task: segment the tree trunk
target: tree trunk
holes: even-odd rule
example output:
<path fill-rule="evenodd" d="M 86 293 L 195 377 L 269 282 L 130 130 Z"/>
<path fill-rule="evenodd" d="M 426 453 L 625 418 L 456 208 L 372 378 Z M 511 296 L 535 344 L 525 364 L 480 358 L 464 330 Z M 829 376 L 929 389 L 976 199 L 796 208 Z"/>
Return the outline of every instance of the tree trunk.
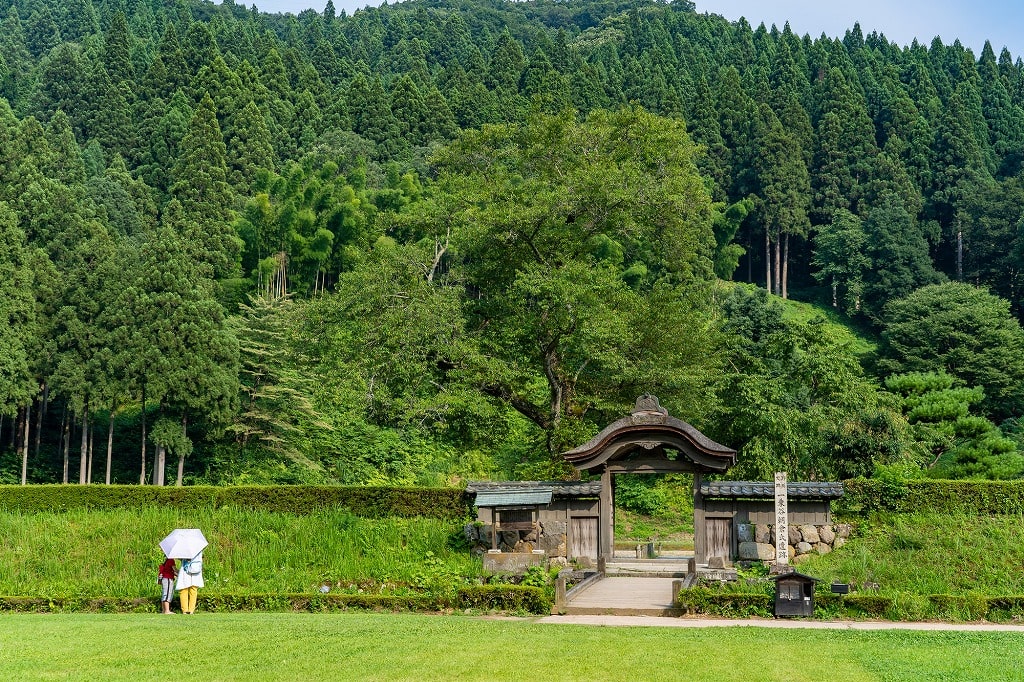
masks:
<path fill-rule="evenodd" d="M 114 410 L 112 406 L 110 413 L 108 429 L 108 436 L 106 457 L 105 478 L 105 484 L 110 486 L 111 482 L 112 449 L 112 444 L 114 421 Z"/>
<path fill-rule="evenodd" d="M 87 472 L 87 483 L 91 484 L 93 479 L 94 446 L 94 425 L 90 422 L 89 427 L 88 463 Z"/>
<path fill-rule="evenodd" d="M 21 485 L 26 485 L 27 481 L 27 468 L 29 445 L 29 428 L 31 421 L 31 401 L 25 406 L 25 426 L 23 440 L 23 446 L 21 468 Z"/>
<path fill-rule="evenodd" d="M 69 484 L 69 459 L 70 437 L 70 427 L 66 405 L 61 420 L 63 462 L 63 471 L 62 484 Z"/>
<path fill-rule="evenodd" d="M 146 386 L 143 382 L 142 391 L 141 416 L 142 435 L 141 442 L 141 462 L 140 485 L 145 485 L 146 468 Z"/>
<path fill-rule="evenodd" d="M 766 227 L 765 242 L 765 257 L 766 279 L 766 289 L 768 292 L 772 292 L 771 252 L 770 236 Z"/>
<path fill-rule="evenodd" d="M 788 299 L 788 256 L 789 234 L 785 234 L 783 238 L 783 248 L 782 271 L 782 295 L 783 299 Z"/>
<path fill-rule="evenodd" d="M 773 274 L 773 293 L 778 296 L 781 296 L 781 284 L 780 251 L 780 244 L 777 239 L 772 246 Z"/>
<path fill-rule="evenodd" d="M 87 408 L 84 408 L 82 418 L 82 430 L 80 456 L 79 483 L 86 484 L 88 448 L 88 413 Z"/>
<path fill-rule="evenodd" d="M 834 276 L 832 283 L 832 304 L 834 308 L 838 308 L 837 297 L 837 290 L 838 286 L 836 278 Z"/>
<path fill-rule="evenodd" d="M 957 281 L 963 281 L 963 233 L 958 223 L 957 234 L 956 274 Z"/>
<path fill-rule="evenodd" d="M 40 408 L 37 415 L 37 426 L 35 438 L 35 455 L 38 459 L 41 443 L 42 424 L 45 413 L 47 409 L 48 399 L 48 391 L 49 389 L 48 382 L 44 382 Z"/>
<path fill-rule="evenodd" d="M 157 486 L 163 486 L 165 481 L 166 453 L 166 449 L 164 445 L 160 444 L 156 446 L 156 452 L 154 458 L 153 484 Z"/>
<path fill-rule="evenodd" d="M 183 484 L 183 475 L 185 456 L 184 450 L 179 453 L 178 462 L 176 482 L 176 487 L 181 487 Z M 182 415 L 182 422 L 183 436 L 187 439 L 187 415 Z"/>

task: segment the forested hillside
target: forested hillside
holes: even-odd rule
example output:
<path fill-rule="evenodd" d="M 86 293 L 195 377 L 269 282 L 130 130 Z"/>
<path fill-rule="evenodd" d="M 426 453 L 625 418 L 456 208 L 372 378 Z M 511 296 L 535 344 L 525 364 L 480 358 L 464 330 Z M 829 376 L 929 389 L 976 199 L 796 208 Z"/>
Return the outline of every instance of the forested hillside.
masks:
<path fill-rule="evenodd" d="M 1024 473 L 1024 334 L 1017 319 L 1024 310 L 1024 63 L 1006 50 L 975 54 L 958 43 L 900 46 L 853 26 L 841 40 L 698 15 L 690 2 L 415 0 L 358 11 L 268 15 L 240 5 L 176 0 L 0 0 L 0 307 L 0 479 L 4 482 L 312 482 L 436 484 L 486 476 L 547 477 L 567 474 L 558 456 L 628 410 L 638 393 L 654 392 L 673 413 L 741 452 L 736 476 L 764 476 L 782 467 L 794 477 L 828 478 L 870 474 L 1013 478 Z M 807 315 L 784 298 L 816 303 L 820 312 Z"/>

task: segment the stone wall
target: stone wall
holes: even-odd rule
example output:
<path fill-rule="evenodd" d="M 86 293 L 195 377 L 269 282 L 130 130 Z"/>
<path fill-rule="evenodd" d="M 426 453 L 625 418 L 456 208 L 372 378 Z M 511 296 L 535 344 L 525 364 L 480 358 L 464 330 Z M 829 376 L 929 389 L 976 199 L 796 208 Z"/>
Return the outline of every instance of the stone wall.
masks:
<path fill-rule="evenodd" d="M 507 530 L 499 528 L 496 547 L 503 552 L 510 552 L 530 554 L 535 550 L 544 550 L 546 557 L 567 557 L 567 522 L 563 521 L 541 521 L 528 530 Z M 466 524 L 464 530 L 465 536 L 476 555 L 482 555 L 492 548 L 494 528 L 492 524 Z"/>
<path fill-rule="evenodd" d="M 798 564 L 806 560 L 812 553 L 826 554 L 843 546 L 853 530 L 849 524 L 827 524 L 825 525 L 788 525 L 788 551 L 791 564 Z M 743 561 L 775 561 L 775 529 L 773 525 L 740 523 L 736 525 L 738 545 L 738 560 Z"/>

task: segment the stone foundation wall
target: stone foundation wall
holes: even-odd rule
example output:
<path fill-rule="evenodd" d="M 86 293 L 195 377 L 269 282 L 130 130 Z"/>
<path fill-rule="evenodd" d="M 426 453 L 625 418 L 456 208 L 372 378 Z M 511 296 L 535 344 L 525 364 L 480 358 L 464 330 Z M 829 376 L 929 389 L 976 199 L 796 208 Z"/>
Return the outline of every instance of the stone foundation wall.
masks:
<path fill-rule="evenodd" d="M 813 553 L 826 554 L 843 546 L 852 533 L 852 527 L 848 524 L 829 524 L 825 525 L 788 525 L 788 541 L 790 562 L 795 565 L 804 561 Z M 738 556 L 739 561 L 775 561 L 775 526 L 766 524 L 742 524 L 737 524 Z"/>
<path fill-rule="evenodd" d="M 530 554 L 535 550 L 544 550 L 546 557 L 567 557 L 567 523 L 563 521 L 542 521 L 529 530 L 505 530 L 498 527 L 497 548 L 503 552 L 510 552 Z M 464 534 L 476 555 L 483 555 L 493 547 L 494 525 L 474 523 L 464 526 Z"/>

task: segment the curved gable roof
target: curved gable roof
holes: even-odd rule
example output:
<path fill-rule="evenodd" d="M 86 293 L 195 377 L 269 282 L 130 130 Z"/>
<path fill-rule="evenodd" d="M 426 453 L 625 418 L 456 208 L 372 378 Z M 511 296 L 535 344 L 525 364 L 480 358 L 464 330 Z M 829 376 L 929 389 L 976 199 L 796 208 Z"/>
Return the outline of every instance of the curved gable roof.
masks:
<path fill-rule="evenodd" d="M 624 457 L 639 450 L 654 450 L 669 447 L 678 451 L 690 460 L 696 470 L 722 472 L 736 463 L 736 451 L 712 440 L 687 423 L 669 415 L 666 409 L 662 407 L 656 397 L 646 394 L 637 399 L 635 407 L 631 414 L 612 423 L 588 442 L 563 454 L 566 460 L 578 470 L 592 469 Z"/>

